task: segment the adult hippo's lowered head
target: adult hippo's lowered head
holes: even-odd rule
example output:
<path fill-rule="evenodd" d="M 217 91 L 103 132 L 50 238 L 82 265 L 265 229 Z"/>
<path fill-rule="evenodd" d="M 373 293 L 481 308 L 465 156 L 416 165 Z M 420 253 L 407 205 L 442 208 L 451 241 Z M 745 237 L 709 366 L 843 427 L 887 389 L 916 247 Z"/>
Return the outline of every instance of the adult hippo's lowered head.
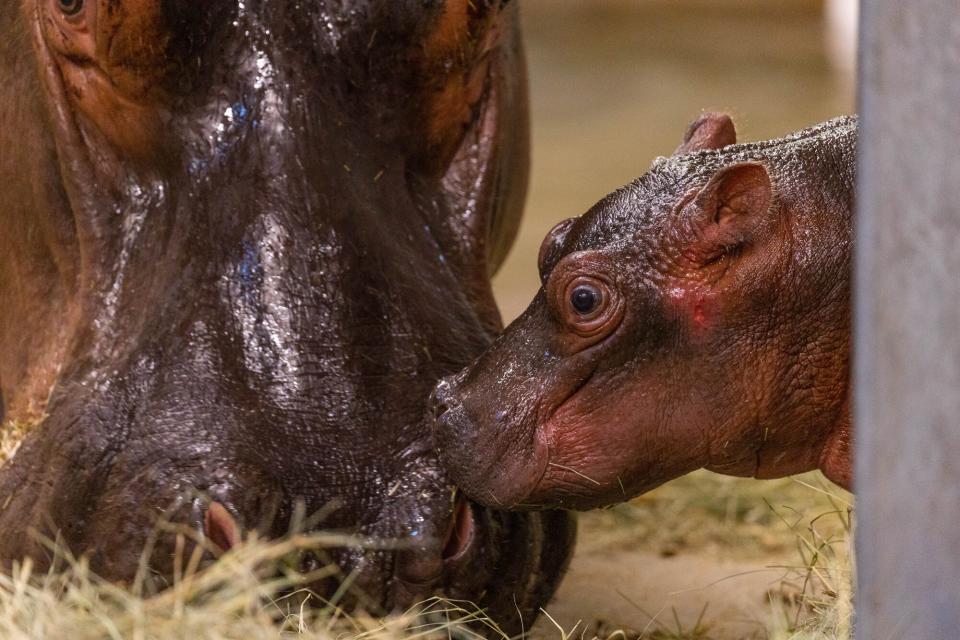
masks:
<path fill-rule="evenodd" d="M 564 568 L 573 530 L 566 514 L 508 515 L 457 501 L 432 452 L 425 402 L 436 380 L 471 361 L 500 327 L 488 280 L 512 240 L 522 206 L 528 161 L 525 80 L 515 6 L 506 2 L 397 0 L 344 3 L 324 0 L 9 0 L 0 7 L 0 383 L 6 419 L 47 415 L 0 474 L 0 559 L 46 556 L 32 529 L 90 556 L 93 569 L 110 579 L 130 580 L 158 516 L 189 525 L 227 547 L 247 528 L 281 536 L 298 513 L 329 512 L 321 525 L 399 542 L 395 551 L 344 550 L 335 556 L 373 601 L 389 609 L 434 592 L 477 600 L 503 621 L 533 615 L 551 594 Z M 163 574 L 172 570 L 170 539 L 160 538 L 153 569 Z"/>
<path fill-rule="evenodd" d="M 442 458 L 456 482 L 479 501 L 506 507 L 570 506 L 588 508 L 623 501 L 702 466 L 726 474 L 772 478 L 820 468 L 830 478 L 848 487 L 851 474 L 849 390 L 851 226 L 857 119 L 842 117 L 778 140 L 737 146 L 732 120 L 712 113 L 695 122 L 675 156 L 657 160 L 647 174 L 601 201 L 580 218 L 559 223 L 543 243 L 538 261 L 543 287 L 527 309 L 473 365 L 439 384 L 435 393 L 436 435 Z"/>

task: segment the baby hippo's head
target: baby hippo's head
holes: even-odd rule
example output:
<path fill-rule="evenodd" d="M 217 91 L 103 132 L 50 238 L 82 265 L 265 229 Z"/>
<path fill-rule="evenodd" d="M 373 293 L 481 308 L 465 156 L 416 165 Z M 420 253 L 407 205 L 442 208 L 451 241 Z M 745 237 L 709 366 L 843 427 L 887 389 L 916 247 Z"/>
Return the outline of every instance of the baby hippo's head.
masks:
<path fill-rule="evenodd" d="M 842 185 L 823 187 L 811 198 L 803 175 L 811 132 L 771 143 L 734 146 L 733 124 L 726 116 L 708 115 L 694 123 L 674 157 L 658 159 L 645 176 L 601 201 L 583 216 L 559 223 L 544 240 L 538 259 L 542 287 L 527 310 L 469 368 L 440 382 L 434 393 L 435 437 L 442 460 L 455 481 L 478 502 L 501 508 L 590 508 L 624 500 L 701 466 L 736 475 L 774 477 L 816 468 L 832 432 L 844 418 L 848 343 L 849 194 Z M 846 162 L 847 155 L 819 150 L 809 162 Z M 778 162 L 790 168 L 783 181 L 774 178 Z M 823 251 L 823 246 L 844 247 L 838 251 Z M 836 120 L 821 127 L 843 127 Z"/>

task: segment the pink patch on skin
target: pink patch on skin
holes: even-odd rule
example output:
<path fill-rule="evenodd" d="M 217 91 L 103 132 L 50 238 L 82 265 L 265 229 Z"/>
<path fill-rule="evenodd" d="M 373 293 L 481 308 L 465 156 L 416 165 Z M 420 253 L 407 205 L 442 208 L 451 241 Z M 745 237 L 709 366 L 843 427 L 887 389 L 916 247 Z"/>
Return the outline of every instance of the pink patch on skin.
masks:
<path fill-rule="evenodd" d="M 700 288 L 687 289 L 680 286 L 669 290 L 668 294 L 669 306 L 674 309 L 687 322 L 695 336 L 703 335 L 712 325 L 713 315 L 713 295 L 709 292 Z"/>

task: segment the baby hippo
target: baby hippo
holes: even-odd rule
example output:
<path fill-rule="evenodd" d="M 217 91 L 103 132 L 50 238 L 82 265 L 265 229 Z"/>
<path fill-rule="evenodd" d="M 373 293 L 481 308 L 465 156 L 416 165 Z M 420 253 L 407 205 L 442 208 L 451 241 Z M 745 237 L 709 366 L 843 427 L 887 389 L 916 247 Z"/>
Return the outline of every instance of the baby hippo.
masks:
<path fill-rule="evenodd" d="M 710 113 L 693 124 L 673 157 L 657 159 L 645 176 L 603 199 L 583 216 L 559 223 L 544 241 L 538 258 L 542 287 L 526 311 L 467 369 L 440 382 L 434 393 L 435 437 L 442 459 L 454 481 L 479 503 L 502 508 L 593 508 L 625 500 L 700 467 L 731 475 L 774 478 L 819 468 L 838 485 L 851 487 L 851 437 L 849 391 L 851 226 L 857 134 L 856 117 L 841 117 L 777 140 L 739 145 L 730 118 Z"/>

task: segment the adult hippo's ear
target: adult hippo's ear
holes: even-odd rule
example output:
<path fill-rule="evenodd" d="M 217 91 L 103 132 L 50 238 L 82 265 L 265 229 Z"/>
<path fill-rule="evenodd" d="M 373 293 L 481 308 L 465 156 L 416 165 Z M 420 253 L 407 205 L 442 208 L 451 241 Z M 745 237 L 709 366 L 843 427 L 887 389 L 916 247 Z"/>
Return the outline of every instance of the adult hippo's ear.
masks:
<path fill-rule="evenodd" d="M 688 238 L 687 256 L 698 264 L 704 265 L 709 264 L 736 248 L 755 238 L 758 230 L 767 219 L 773 198 L 773 188 L 770 176 L 765 166 L 757 162 L 744 162 L 722 168 L 715 173 L 701 190 L 692 194 L 685 199 L 687 204 L 683 206 L 683 216 L 689 223 L 692 232 Z"/>
<path fill-rule="evenodd" d="M 704 150 L 717 150 L 729 145 L 735 144 L 737 140 L 736 129 L 732 119 L 727 114 L 707 112 L 703 114 L 688 127 L 681 145 L 675 150 L 674 155 L 679 155 Z"/>
<path fill-rule="evenodd" d="M 419 73 L 424 89 L 422 107 L 426 147 L 420 153 L 419 162 L 441 170 L 447 166 L 460 146 L 465 134 L 481 113 L 482 103 L 497 79 L 491 77 L 497 66 L 505 36 L 509 39 L 509 32 L 515 10 L 504 8 L 500 1 L 480 0 L 442 0 L 429 21 L 419 57 Z"/>
<path fill-rule="evenodd" d="M 475 277 L 487 278 L 495 272 L 505 258 L 517 233 L 526 195 L 529 171 L 529 122 L 526 69 L 517 3 L 500 0 L 444 0 L 431 23 L 422 48 L 420 75 L 426 88 L 421 106 L 425 133 L 412 161 L 419 172 L 440 179 L 450 208 L 459 212 L 475 238 L 483 238 L 482 245 L 471 248 L 477 255 L 463 256 L 466 261 L 483 264 L 483 273 Z"/>
<path fill-rule="evenodd" d="M 431 7 L 430 15 L 421 23 L 419 40 L 413 47 L 415 65 L 415 91 L 404 104 L 414 107 L 413 120 L 405 138 L 406 178 L 414 199 L 418 202 L 443 255 L 445 267 L 462 286 L 488 335 L 493 336 L 503 328 L 489 281 L 505 259 L 516 237 L 526 198 L 530 158 L 529 123 L 526 69 L 517 3 L 498 0 L 435 0 L 417 5 Z"/>

